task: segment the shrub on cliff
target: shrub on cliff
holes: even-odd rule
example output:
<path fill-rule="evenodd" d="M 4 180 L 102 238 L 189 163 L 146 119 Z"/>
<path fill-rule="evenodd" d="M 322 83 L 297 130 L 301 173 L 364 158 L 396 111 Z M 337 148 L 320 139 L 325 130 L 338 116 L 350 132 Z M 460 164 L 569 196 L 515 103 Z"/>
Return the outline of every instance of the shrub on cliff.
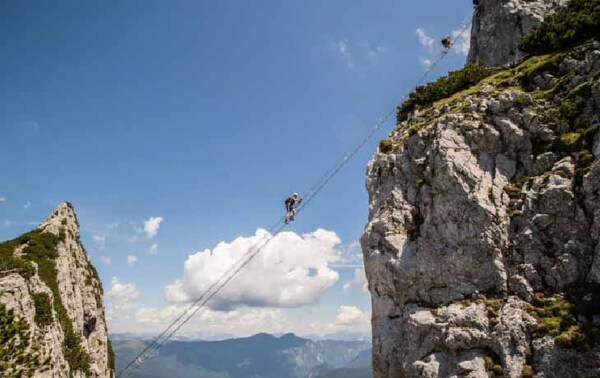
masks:
<path fill-rule="evenodd" d="M 569 4 L 552 15 L 548 17 L 534 29 L 532 33 L 522 39 L 520 47 L 524 51 L 531 54 L 542 54 L 567 48 L 591 38 L 600 38 L 600 0 L 572 0 Z"/>
<path fill-rule="evenodd" d="M 81 346 L 81 335 L 76 332 L 73 324 L 61 299 L 57 276 L 56 259 L 58 255 L 57 246 L 66 237 L 63 229 L 58 236 L 51 233 L 34 230 L 15 239 L 0 243 L 0 275 L 15 271 L 29 280 L 36 272 L 31 262 L 35 262 L 37 266 L 37 273 L 39 277 L 53 293 L 52 303 L 49 296 L 42 294 L 33 294 L 33 298 L 36 309 L 35 321 L 40 326 L 45 326 L 51 324 L 53 320 L 53 309 L 64 332 L 63 352 L 72 372 L 80 371 L 87 375 L 89 371 L 90 359 L 88 354 Z M 13 256 L 14 250 L 19 247 L 23 247 L 20 256 Z M 0 365 L 0 374 L 2 371 L 2 365 Z"/>
<path fill-rule="evenodd" d="M 32 376 L 36 370 L 45 370 L 49 365 L 49 360 L 42 361 L 37 351 L 28 349 L 31 339 L 28 322 L 25 319 L 17 317 L 12 309 L 8 309 L 4 304 L 0 304 L 0 376 L 21 377 Z"/>
<path fill-rule="evenodd" d="M 492 74 L 491 70 L 481 65 L 467 65 L 462 69 L 450 72 L 447 76 L 443 76 L 436 81 L 423 86 L 420 86 L 415 89 L 397 110 L 397 121 L 399 123 L 407 119 L 409 114 L 417 108 L 431 105 L 435 102 L 451 96 L 456 93 L 469 88 Z"/>

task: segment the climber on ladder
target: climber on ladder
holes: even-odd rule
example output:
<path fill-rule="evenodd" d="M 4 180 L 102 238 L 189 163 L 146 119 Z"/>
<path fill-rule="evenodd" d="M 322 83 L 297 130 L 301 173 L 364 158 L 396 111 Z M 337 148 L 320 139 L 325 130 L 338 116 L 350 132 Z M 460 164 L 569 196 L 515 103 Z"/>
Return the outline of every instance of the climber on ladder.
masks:
<path fill-rule="evenodd" d="M 444 53 L 448 52 L 449 50 L 452 46 L 452 38 L 449 36 L 451 35 L 446 35 L 441 41 L 442 45 L 444 49 Z"/>
<path fill-rule="evenodd" d="M 295 207 L 299 205 L 302 201 L 302 200 L 298 194 L 299 193 L 293 193 L 292 196 L 288 197 L 285 201 L 286 213 L 285 224 L 287 224 L 291 221 L 294 221 L 296 213 Z"/>

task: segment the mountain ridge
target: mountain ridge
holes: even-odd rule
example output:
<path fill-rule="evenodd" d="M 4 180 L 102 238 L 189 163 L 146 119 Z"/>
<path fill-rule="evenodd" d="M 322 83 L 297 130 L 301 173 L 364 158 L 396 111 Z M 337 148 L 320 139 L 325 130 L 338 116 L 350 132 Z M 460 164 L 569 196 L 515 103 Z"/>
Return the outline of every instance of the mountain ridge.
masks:
<path fill-rule="evenodd" d="M 369 351 L 370 343 L 362 341 L 314 340 L 302 338 L 290 333 L 279 336 L 263 333 L 259 333 L 253 336 L 215 341 L 171 341 L 162 348 L 159 354 L 146 362 L 136 371 L 134 376 L 171 376 L 175 374 L 179 376 L 214 376 L 236 378 L 252 377 L 275 378 L 296 378 L 309 376 L 315 367 L 322 367 L 322 373 L 327 373 L 338 368 L 343 368 L 362 352 Z M 121 366 L 149 341 L 138 340 L 115 340 L 115 352 L 117 356 L 117 368 Z M 163 365 L 161 373 L 156 373 L 157 365 Z"/>

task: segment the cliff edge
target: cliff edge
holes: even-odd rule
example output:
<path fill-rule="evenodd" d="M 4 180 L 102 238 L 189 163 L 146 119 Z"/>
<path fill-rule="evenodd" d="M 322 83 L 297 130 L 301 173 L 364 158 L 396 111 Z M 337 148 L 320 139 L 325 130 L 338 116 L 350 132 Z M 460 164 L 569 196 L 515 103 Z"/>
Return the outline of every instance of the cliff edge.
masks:
<path fill-rule="evenodd" d="M 369 220 L 361 241 L 372 300 L 373 359 L 374 377 L 600 377 L 600 54 L 600 42 L 594 38 L 559 51 L 531 57 L 512 68 L 497 72 L 469 67 L 431 84 L 435 89 L 417 91 L 399 111 L 399 124 L 387 140 L 382 141 L 368 167 L 366 184 L 369 195 Z M 443 99 L 430 97 L 445 92 Z"/>

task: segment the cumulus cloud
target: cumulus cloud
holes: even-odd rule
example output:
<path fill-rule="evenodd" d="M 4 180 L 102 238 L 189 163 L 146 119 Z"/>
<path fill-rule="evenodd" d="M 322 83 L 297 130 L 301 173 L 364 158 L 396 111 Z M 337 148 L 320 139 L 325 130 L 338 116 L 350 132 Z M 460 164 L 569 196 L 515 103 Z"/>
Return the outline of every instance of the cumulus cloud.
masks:
<path fill-rule="evenodd" d="M 306 325 L 284 314 L 282 310 L 278 309 L 252 308 L 245 308 L 228 311 L 216 311 L 205 308 L 197 313 L 178 333 L 192 338 L 209 339 L 221 339 L 231 337 L 246 337 L 261 332 L 277 334 L 292 332 L 301 333 Z M 110 319 L 110 328 L 115 332 L 155 332 L 161 330 L 180 315 L 185 310 L 183 306 L 172 305 L 160 309 L 150 308 L 138 308 Z M 325 331 L 325 327 L 319 327 L 319 331 Z M 333 322 L 328 322 L 331 329 Z M 314 327 L 307 326 L 312 330 Z"/>
<path fill-rule="evenodd" d="M 243 305 L 261 307 L 295 307 L 315 303 L 331 287 L 339 280 L 339 274 L 331 269 L 327 264 L 340 260 L 340 254 L 336 247 L 340 244 L 340 238 L 333 232 L 319 229 L 314 232 L 300 235 L 292 232 L 283 232 L 274 237 L 270 244 L 243 269 L 236 277 L 231 280 L 209 304 L 214 309 L 230 309 Z M 266 231 L 259 228 L 254 236 L 237 238 L 230 242 L 221 242 L 211 250 L 209 249 L 190 255 L 185 263 L 182 278 L 166 287 L 166 299 L 171 302 L 188 302 L 196 298 L 218 280 L 225 271 L 262 241 L 273 236 Z"/>
<path fill-rule="evenodd" d="M 339 248 L 340 252 L 340 263 L 343 264 L 354 265 L 358 264 L 362 266 L 363 262 L 363 258 L 362 251 L 360 244 L 357 240 L 352 242 L 344 245 Z"/>
<path fill-rule="evenodd" d="M 263 309 L 253 308 L 251 309 L 241 309 L 224 312 L 205 309 L 201 311 L 192 319 L 192 323 L 201 324 L 205 324 L 207 328 L 211 327 L 213 332 L 217 331 L 221 333 L 233 333 L 241 325 L 250 329 L 251 327 L 263 327 L 264 325 L 277 320 L 282 320 L 281 311 L 277 309 Z M 163 324 L 172 321 L 180 315 L 184 309 L 179 306 L 172 305 L 161 309 L 141 308 L 135 312 L 135 316 L 136 320 L 143 323 Z M 254 328 L 253 333 L 256 333 L 256 329 L 263 329 L 261 328 Z"/>
<path fill-rule="evenodd" d="M 156 255 L 158 252 L 158 245 L 157 243 L 153 243 L 150 247 L 148 251 L 149 254 L 152 255 Z"/>
<path fill-rule="evenodd" d="M 140 295 L 135 285 L 131 283 L 121 283 L 117 277 L 113 277 L 111 280 L 111 285 L 110 290 L 106 293 L 106 297 L 111 300 L 111 308 L 114 310 L 123 310 L 130 309 L 135 307 L 135 301 L 138 299 Z"/>
<path fill-rule="evenodd" d="M 370 316 L 365 312 L 354 306 L 345 306 L 343 305 L 338 308 L 338 312 L 334 323 L 338 326 L 350 329 L 363 329 L 366 327 L 370 327 Z"/>
<path fill-rule="evenodd" d="M 471 32 L 470 28 L 467 28 L 463 30 L 453 30 L 452 35 L 453 41 L 455 41 L 453 49 L 456 53 L 467 56 L 470 48 L 470 44 Z"/>
<path fill-rule="evenodd" d="M 218 311 L 207 308 L 202 309 L 179 331 L 178 335 L 193 338 L 206 339 L 221 339 L 231 337 L 246 337 L 261 332 L 280 334 L 292 332 L 298 335 L 311 337 L 315 336 L 339 338 L 341 336 L 348 336 L 368 339 L 370 332 L 370 315 L 353 306 L 340 306 L 335 311 L 316 318 L 306 314 L 299 316 L 285 309 L 245 307 L 229 311 Z M 160 331 L 178 317 L 187 307 L 180 305 L 171 305 L 161 308 L 133 308 L 128 311 L 122 311 L 116 316 L 114 310 L 109 311 L 109 328 L 115 332 L 156 332 Z"/>
<path fill-rule="evenodd" d="M 132 255 L 128 255 L 127 258 L 127 262 L 130 266 L 135 264 L 138 260 L 136 256 Z"/>
<path fill-rule="evenodd" d="M 4 204 L 6 202 L 6 198 L 4 197 L 0 197 L 0 204 Z"/>
<path fill-rule="evenodd" d="M 345 283 L 343 287 L 344 291 L 348 292 L 354 290 L 360 290 L 364 294 L 368 294 L 368 282 L 367 282 L 365 270 L 361 268 L 354 269 L 354 276 L 352 280 Z"/>
<path fill-rule="evenodd" d="M 30 201 L 27 201 L 23 206 L 24 209 L 28 209 L 31 205 Z"/>
<path fill-rule="evenodd" d="M 162 217 L 151 217 L 146 221 L 144 223 L 144 231 L 149 239 L 152 239 L 157 234 L 163 219 Z"/>
<path fill-rule="evenodd" d="M 420 27 L 415 30 L 417 35 L 419 42 L 424 49 L 430 53 L 433 52 L 434 46 L 434 39 L 430 36 L 427 33 L 424 28 Z"/>
<path fill-rule="evenodd" d="M 100 256 L 100 258 L 101 262 L 105 264 L 105 265 L 109 265 L 111 263 L 111 259 L 109 257 L 105 256 Z"/>

